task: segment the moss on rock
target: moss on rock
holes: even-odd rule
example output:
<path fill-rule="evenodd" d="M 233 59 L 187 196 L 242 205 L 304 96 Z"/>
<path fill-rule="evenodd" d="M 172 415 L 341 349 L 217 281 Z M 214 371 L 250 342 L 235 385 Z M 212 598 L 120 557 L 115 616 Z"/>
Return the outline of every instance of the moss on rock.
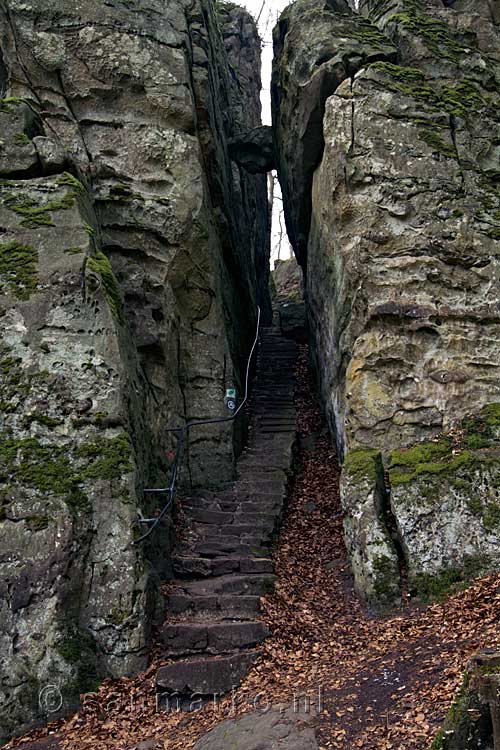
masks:
<path fill-rule="evenodd" d="M 38 283 L 38 251 L 30 245 L 24 245 L 14 241 L 0 243 L 0 293 L 10 292 L 19 299 L 26 300 L 36 288 Z"/>
<path fill-rule="evenodd" d="M 351 451 L 346 455 L 343 467 L 344 471 L 357 482 L 368 480 L 372 482 L 376 481 L 381 465 L 381 452 L 373 449 L 357 449 Z"/>
<path fill-rule="evenodd" d="M 113 272 L 110 261 L 104 253 L 98 251 L 95 255 L 87 259 L 87 269 L 95 273 L 101 280 L 105 294 L 113 314 L 121 324 L 124 319 L 123 308 L 123 303 L 120 289 Z"/>

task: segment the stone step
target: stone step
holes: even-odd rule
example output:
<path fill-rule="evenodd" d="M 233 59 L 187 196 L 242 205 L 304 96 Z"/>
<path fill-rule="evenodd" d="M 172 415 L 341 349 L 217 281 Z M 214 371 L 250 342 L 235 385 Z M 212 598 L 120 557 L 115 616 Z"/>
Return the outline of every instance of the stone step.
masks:
<path fill-rule="evenodd" d="M 213 655 L 226 653 L 247 648 L 253 648 L 266 639 L 269 634 L 269 628 L 263 623 L 256 620 L 249 621 L 236 621 L 205 623 L 187 622 L 167 624 L 162 627 L 160 634 L 164 656 L 183 656 L 203 652 Z"/>
<path fill-rule="evenodd" d="M 239 541 L 235 542 L 221 537 L 217 537 L 210 540 L 202 540 L 184 551 L 188 552 L 195 556 L 212 558 L 231 555 L 232 556 L 253 557 L 266 557 L 270 551 L 264 545 L 260 544 L 247 544 Z"/>
<path fill-rule="evenodd" d="M 246 511 L 231 512 L 218 510 L 194 508 L 191 506 L 183 506 L 183 511 L 188 518 L 199 524 L 213 525 L 232 525 L 236 526 L 248 524 L 254 524 L 259 527 L 274 526 L 276 514 L 274 511 L 264 512 L 244 512 Z M 234 533 L 241 533 L 236 531 Z M 242 533 L 248 533 L 247 531 Z"/>
<path fill-rule="evenodd" d="M 216 613 L 223 617 L 244 620 L 255 617 L 260 611 L 260 596 L 254 595 L 231 594 L 223 595 L 202 595 L 173 593 L 169 595 L 168 606 L 169 615 L 181 615 L 191 618 L 198 616 L 199 620 L 204 621 L 207 617 Z M 207 580 L 218 580 L 215 578 Z"/>
<path fill-rule="evenodd" d="M 186 513 L 197 510 L 203 510 L 233 514 L 240 513 L 244 514 L 249 513 L 262 513 L 268 515 L 273 514 L 281 508 L 282 504 L 282 497 L 274 495 L 267 495 L 260 499 L 255 498 L 251 500 L 245 496 L 239 495 L 232 499 L 218 499 L 216 503 L 214 500 L 196 500 L 197 506 L 185 501 L 181 503 L 181 508 Z"/>
<path fill-rule="evenodd" d="M 263 575 L 227 575 L 214 578 L 192 581 L 176 581 L 177 585 L 174 594 L 181 593 L 186 595 L 190 594 L 200 596 L 235 594 L 260 596 L 273 590 L 277 576 L 268 573 Z"/>
<path fill-rule="evenodd" d="M 259 540 L 268 540 L 272 534 L 275 526 L 275 520 L 264 522 L 263 521 L 244 524 L 239 524 L 235 523 L 225 524 L 195 523 L 193 527 L 199 537 L 209 534 L 212 536 L 220 536 L 227 537 L 238 536 L 243 539 L 248 535 L 258 533 Z"/>
<path fill-rule="evenodd" d="M 172 559 L 173 568 L 176 576 L 189 577 L 202 577 L 221 576 L 233 573 L 250 574 L 273 573 L 273 564 L 271 559 L 267 558 L 239 557 L 218 557 L 210 559 L 201 557 L 179 556 L 174 556 Z"/>
<path fill-rule="evenodd" d="M 186 696 L 211 696 L 230 691 L 233 687 L 237 687 L 251 666 L 260 656 L 262 652 L 257 649 L 224 656 L 193 657 L 177 661 L 162 667 L 158 670 L 156 681 L 158 691 Z"/>

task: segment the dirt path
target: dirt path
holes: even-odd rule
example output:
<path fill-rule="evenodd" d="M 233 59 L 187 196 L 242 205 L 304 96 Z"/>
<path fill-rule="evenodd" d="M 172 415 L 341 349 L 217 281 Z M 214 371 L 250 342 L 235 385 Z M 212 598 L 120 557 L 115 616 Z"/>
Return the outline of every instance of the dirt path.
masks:
<path fill-rule="evenodd" d="M 428 607 L 413 605 L 382 618 L 364 611 L 353 593 L 344 544 L 338 490 L 339 470 L 334 450 L 324 428 L 311 385 L 305 348 L 300 357 L 300 385 L 297 400 L 302 447 L 300 465 L 291 491 L 286 521 L 274 556 L 279 581 L 275 593 L 264 600 L 264 613 L 273 634 L 264 645 L 264 656 L 252 670 L 236 694 L 192 714 L 158 713 L 155 706 L 154 677 L 158 663 L 136 679 L 105 682 L 97 694 L 86 697 L 80 714 L 54 728 L 62 748 L 112 750 L 157 750 L 189 750 L 203 732 L 232 715 L 278 703 L 292 707 L 298 695 L 310 697 L 311 712 L 303 717 L 315 726 L 321 748 L 358 748 L 382 750 L 426 750 L 451 703 L 468 658 L 478 647 L 499 646 L 500 576 L 490 576 L 448 600 Z"/>

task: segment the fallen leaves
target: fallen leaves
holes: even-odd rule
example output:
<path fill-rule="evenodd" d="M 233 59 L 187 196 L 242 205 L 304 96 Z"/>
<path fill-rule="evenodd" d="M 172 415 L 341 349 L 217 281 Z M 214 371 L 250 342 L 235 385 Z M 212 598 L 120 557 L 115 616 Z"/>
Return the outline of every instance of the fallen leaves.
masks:
<path fill-rule="evenodd" d="M 62 750 L 131 750 L 146 739 L 150 749 L 189 750 L 201 734 L 227 718 L 254 709 L 254 696 L 260 695 L 260 706 L 269 703 L 293 706 L 301 695 L 300 708 L 316 729 L 321 750 L 344 750 L 347 746 L 363 750 L 426 750 L 440 725 L 461 681 L 466 662 L 479 647 L 499 647 L 500 576 L 488 576 L 448 600 L 424 608 L 413 604 L 382 618 L 364 611 L 353 591 L 342 533 L 342 517 L 339 495 L 339 468 L 316 403 L 307 366 L 307 352 L 305 347 L 300 358 L 297 398 L 300 437 L 313 438 L 310 449 L 302 449 L 298 470 L 291 488 L 286 517 L 274 557 L 279 582 L 273 594 L 263 598 L 263 616 L 272 631 L 261 659 L 234 694 L 194 714 L 157 712 L 153 680 L 161 652 L 155 649 L 155 660 L 145 673 L 131 680 L 106 681 L 95 694 L 85 697 L 80 711 L 72 718 L 49 729 L 58 736 Z M 48 736 L 47 729 L 23 740 Z M 7 747 L 23 746 L 18 740 Z"/>

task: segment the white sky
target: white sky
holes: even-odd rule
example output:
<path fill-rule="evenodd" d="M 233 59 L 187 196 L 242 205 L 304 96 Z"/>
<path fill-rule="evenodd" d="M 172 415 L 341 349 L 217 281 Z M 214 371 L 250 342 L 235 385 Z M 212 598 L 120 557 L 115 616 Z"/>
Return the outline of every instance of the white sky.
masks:
<path fill-rule="evenodd" d="M 272 37 L 273 29 L 282 11 L 290 4 L 291 0 L 237 0 L 238 4 L 247 8 L 259 21 L 259 31 L 263 41 L 262 58 L 262 118 L 264 124 L 271 125 L 271 118 L 270 83 L 271 78 L 273 54 Z M 281 192 L 277 183 L 275 189 L 275 201 L 273 215 L 272 256 L 273 260 L 278 257 L 279 238 L 281 233 L 280 224 L 284 229 L 284 218 L 282 212 Z M 286 236 L 281 245 L 280 258 L 284 259 L 290 257 L 292 252 Z"/>
<path fill-rule="evenodd" d="M 273 50 L 272 45 L 272 33 L 281 12 L 290 4 L 291 0 L 239 0 L 239 4 L 247 8 L 255 18 L 259 17 L 259 31 L 263 41 L 262 60 L 262 79 L 263 89 L 262 93 L 263 119 L 264 124 L 271 124 L 270 91 L 270 83 L 272 67 Z"/>

